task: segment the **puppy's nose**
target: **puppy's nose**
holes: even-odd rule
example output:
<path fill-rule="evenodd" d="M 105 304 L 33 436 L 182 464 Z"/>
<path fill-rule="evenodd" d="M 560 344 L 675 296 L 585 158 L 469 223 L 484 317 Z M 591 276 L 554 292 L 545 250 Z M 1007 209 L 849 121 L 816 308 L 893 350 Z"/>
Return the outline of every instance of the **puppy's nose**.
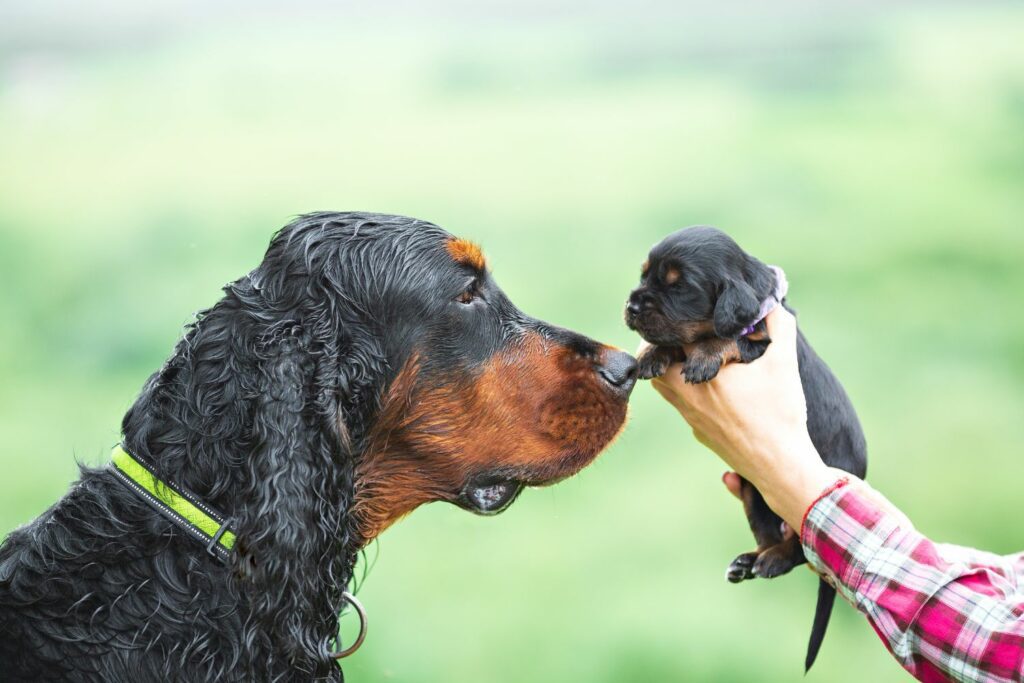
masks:
<path fill-rule="evenodd" d="M 601 363 L 598 369 L 598 374 L 610 385 L 628 395 L 631 391 L 636 381 L 637 375 L 637 361 L 629 354 L 623 351 L 609 349 L 603 355 Z"/>
<path fill-rule="evenodd" d="M 629 319 L 634 319 L 647 309 L 652 308 L 653 304 L 651 293 L 643 286 L 632 291 L 627 302 L 626 311 L 626 317 Z"/>

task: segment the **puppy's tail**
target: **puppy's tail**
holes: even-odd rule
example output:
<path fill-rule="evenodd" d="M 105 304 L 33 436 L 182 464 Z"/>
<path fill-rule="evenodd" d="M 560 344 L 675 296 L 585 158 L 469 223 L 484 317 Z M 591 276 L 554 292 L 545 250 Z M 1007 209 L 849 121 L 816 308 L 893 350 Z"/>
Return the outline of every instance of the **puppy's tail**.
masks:
<path fill-rule="evenodd" d="M 819 580 L 819 584 L 816 608 L 805 661 L 805 673 L 809 671 L 816 659 L 822 644 L 829 622 L 836 596 L 836 590 L 823 580 Z"/>

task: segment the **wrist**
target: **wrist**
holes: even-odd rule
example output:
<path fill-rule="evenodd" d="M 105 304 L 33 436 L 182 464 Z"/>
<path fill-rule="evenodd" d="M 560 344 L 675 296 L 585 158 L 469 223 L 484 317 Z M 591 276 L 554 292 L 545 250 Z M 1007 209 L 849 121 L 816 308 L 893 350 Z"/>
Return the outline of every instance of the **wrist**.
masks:
<path fill-rule="evenodd" d="M 808 437 L 806 442 L 798 442 L 788 447 L 773 461 L 776 466 L 764 474 L 761 482 L 754 484 L 762 494 L 768 506 L 780 516 L 792 529 L 799 530 L 805 512 L 837 478 L 836 473 L 823 462 Z"/>

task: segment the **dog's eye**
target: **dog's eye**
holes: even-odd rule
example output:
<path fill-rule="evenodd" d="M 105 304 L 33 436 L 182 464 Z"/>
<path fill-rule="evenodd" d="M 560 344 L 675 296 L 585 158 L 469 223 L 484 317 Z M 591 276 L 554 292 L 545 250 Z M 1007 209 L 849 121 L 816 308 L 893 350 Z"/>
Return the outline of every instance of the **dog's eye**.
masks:
<path fill-rule="evenodd" d="M 474 279 L 467 287 L 467 288 L 456 297 L 456 301 L 461 304 L 470 304 L 480 297 L 478 280 Z"/>

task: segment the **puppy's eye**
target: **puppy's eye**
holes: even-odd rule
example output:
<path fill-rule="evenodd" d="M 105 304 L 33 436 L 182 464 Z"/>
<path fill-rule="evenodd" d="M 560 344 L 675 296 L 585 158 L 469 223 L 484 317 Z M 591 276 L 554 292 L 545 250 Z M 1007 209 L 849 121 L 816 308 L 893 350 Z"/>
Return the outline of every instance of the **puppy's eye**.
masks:
<path fill-rule="evenodd" d="M 470 282 L 466 289 L 457 296 L 455 300 L 461 304 L 467 305 L 472 303 L 480 297 L 479 286 L 478 281 L 474 279 L 472 282 Z"/>

